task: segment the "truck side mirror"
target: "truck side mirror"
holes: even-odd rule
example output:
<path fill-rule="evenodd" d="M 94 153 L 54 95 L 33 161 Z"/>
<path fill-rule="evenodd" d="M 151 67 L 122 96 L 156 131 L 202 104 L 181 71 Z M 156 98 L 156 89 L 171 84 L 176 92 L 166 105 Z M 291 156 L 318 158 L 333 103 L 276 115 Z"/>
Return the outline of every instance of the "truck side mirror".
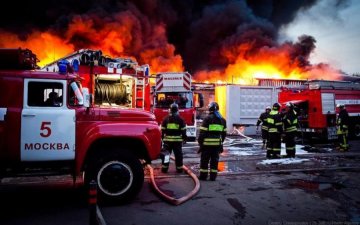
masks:
<path fill-rule="evenodd" d="M 82 92 L 84 100 L 83 102 L 83 106 L 87 108 L 90 107 L 90 106 L 91 95 L 89 93 L 89 89 L 87 88 L 82 88 Z"/>

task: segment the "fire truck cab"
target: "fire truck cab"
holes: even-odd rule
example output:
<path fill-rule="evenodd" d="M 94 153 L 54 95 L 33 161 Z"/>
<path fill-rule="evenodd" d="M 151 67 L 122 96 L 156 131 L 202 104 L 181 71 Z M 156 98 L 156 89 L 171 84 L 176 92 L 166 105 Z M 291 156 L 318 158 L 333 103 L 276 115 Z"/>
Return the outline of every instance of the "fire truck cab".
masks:
<path fill-rule="evenodd" d="M 156 75 L 156 85 L 154 88 L 154 100 L 153 111 L 156 117 L 158 124 L 161 124 L 163 120 L 169 113 L 169 108 L 172 103 L 178 104 L 179 108 L 179 113 L 181 117 L 185 120 L 186 126 L 186 130 L 187 136 L 189 141 L 195 141 L 197 136 L 196 119 L 196 113 L 197 109 L 203 107 L 204 102 L 202 94 L 194 92 L 194 89 L 191 85 L 191 75 L 187 72 L 181 72 L 177 73 L 173 72 L 164 72 Z"/>
<path fill-rule="evenodd" d="M 141 189 L 144 179 L 144 172 L 142 162 L 149 163 L 158 157 L 161 146 L 161 134 L 154 115 L 141 109 L 133 109 L 114 104 L 104 105 L 94 104 L 89 83 L 77 73 L 74 66 L 58 62 L 58 72 L 38 71 L 31 51 L 22 49 L 0 49 L 0 58 L 8 58 L 9 54 L 15 55 L 12 65 L 0 63 L 0 128 L 0 179 L 4 177 L 29 176 L 44 176 L 66 174 L 71 174 L 75 179 L 84 176 L 86 186 L 92 180 L 97 181 L 99 196 L 102 200 L 116 201 L 125 201 L 134 198 Z"/>
<path fill-rule="evenodd" d="M 284 106 L 287 102 L 291 102 L 297 107 L 299 126 L 300 124 L 299 130 L 305 137 L 312 138 L 317 138 L 331 140 L 337 139 L 336 126 L 336 118 L 339 112 L 335 105 L 340 104 L 344 104 L 350 116 L 349 129 L 349 137 L 360 137 L 360 84 L 348 81 L 337 81 L 313 80 L 302 86 L 292 88 L 286 87 L 282 87 L 279 93 L 279 102 Z"/>

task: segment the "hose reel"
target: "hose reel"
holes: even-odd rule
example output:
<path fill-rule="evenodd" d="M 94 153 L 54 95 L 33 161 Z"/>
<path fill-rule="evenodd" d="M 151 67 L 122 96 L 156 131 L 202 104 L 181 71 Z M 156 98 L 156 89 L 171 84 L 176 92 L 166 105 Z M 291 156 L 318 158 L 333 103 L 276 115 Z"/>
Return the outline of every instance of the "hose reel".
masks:
<path fill-rule="evenodd" d="M 120 83 L 112 83 L 108 82 L 110 83 L 96 83 L 95 90 L 95 104 L 109 103 L 111 106 L 111 104 L 124 105 L 129 103 L 128 94 L 126 90 L 126 86 L 124 84 Z"/>

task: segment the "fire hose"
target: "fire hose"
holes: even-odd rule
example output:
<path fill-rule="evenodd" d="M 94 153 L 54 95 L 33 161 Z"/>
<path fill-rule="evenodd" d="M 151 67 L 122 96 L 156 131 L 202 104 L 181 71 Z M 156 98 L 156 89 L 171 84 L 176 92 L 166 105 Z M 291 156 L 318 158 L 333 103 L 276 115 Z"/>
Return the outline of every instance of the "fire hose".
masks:
<path fill-rule="evenodd" d="M 110 104 L 114 103 L 117 104 L 126 104 L 127 102 L 127 97 L 126 86 L 122 84 L 116 83 L 117 84 L 101 83 L 97 83 L 96 85 L 95 98 L 96 103 L 99 103 L 106 102 Z"/>
<path fill-rule="evenodd" d="M 184 165 L 183 166 L 183 170 L 193 179 L 195 186 L 193 190 L 191 191 L 186 195 L 180 198 L 175 198 L 164 193 L 157 185 L 155 180 L 153 168 L 148 164 L 147 167 L 149 169 L 150 175 L 150 182 L 155 191 L 159 194 L 161 198 L 162 198 L 169 203 L 175 205 L 179 205 L 192 198 L 200 189 L 200 183 L 196 175 L 188 168 Z M 172 155 L 170 158 L 174 161 L 175 159 Z"/>

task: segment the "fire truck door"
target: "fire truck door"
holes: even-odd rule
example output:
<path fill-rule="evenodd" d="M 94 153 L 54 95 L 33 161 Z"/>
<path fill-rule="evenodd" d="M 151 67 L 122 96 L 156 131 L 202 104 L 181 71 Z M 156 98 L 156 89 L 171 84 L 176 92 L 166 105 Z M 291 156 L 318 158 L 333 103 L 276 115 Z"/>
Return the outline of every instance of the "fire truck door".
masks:
<path fill-rule="evenodd" d="M 67 82 L 63 80 L 26 79 L 24 83 L 24 98 L 23 109 L 21 115 L 21 161 L 48 161 L 71 160 L 75 158 L 75 110 L 67 108 L 66 100 L 67 86 Z"/>

